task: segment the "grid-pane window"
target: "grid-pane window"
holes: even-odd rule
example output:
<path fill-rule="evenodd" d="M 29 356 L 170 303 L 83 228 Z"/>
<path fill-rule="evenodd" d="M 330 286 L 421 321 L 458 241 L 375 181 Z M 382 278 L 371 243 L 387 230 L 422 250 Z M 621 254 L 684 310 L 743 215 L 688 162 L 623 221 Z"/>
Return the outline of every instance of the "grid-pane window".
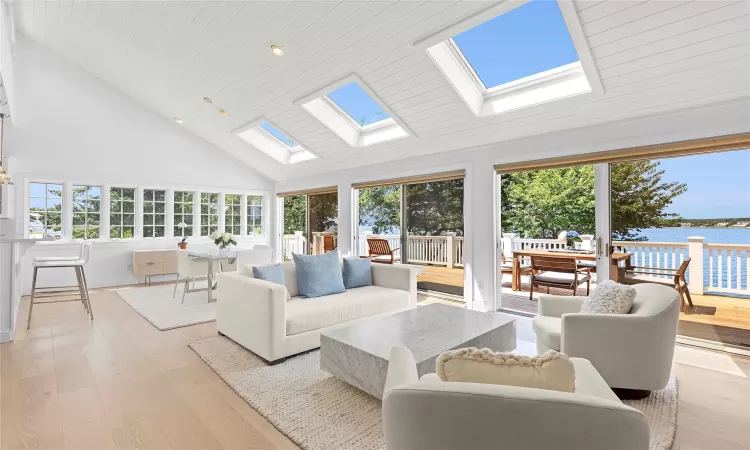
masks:
<path fill-rule="evenodd" d="M 200 216 L 201 221 L 200 236 L 208 236 L 218 229 L 219 205 L 219 193 L 201 193 Z"/>
<path fill-rule="evenodd" d="M 46 233 L 56 239 L 62 238 L 62 192 L 63 188 L 62 184 L 34 183 L 30 183 L 29 188 L 29 234 L 31 238 L 43 238 Z"/>
<path fill-rule="evenodd" d="M 193 235 L 193 204 L 194 196 L 193 192 L 185 191 L 175 191 L 173 196 L 174 214 L 174 237 L 184 237 Z"/>
<path fill-rule="evenodd" d="M 225 197 L 225 231 L 234 235 L 239 235 L 241 228 L 241 206 L 240 202 L 241 198 L 240 195 L 226 194 Z"/>
<path fill-rule="evenodd" d="M 135 233 L 135 226 L 134 222 L 135 216 L 135 188 L 120 188 L 114 187 L 110 189 L 110 238 L 117 239 L 129 239 L 134 237 Z"/>
<path fill-rule="evenodd" d="M 100 235 L 101 197 L 101 186 L 74 185 L 72 188 L 73 198 L 73 224 L 72 235 L 73 239 L 98 239 Z"/>
<path fill-rule="evenodd" d="M 143 238 L 160 237 L 165 237 L 166 206 L 166 190 L 143 189 Z"/>
<path fill-rule="evenodd" d="M 247 196 L 247 235 L 262 235 L 263 230 L 262 227 L 262 196 Z"/>

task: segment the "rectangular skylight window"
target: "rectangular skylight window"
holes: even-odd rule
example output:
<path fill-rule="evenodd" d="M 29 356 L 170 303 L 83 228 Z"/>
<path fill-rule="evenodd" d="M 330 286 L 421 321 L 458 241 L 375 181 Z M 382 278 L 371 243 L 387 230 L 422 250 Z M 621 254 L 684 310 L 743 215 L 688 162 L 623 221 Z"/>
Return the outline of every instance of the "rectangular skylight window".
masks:
<path fill-rule="evenodd" d="M 483 84 L 488 89 L 566 65 L 576 63 L 579 59 L 557 2 L 534 0 L 453 37 L 454 42 Z"/>
<path fill-rule="evenodd" d="M 390 115 L 375 101 L 355 82 L 351 82 L 327 94 L 328 99 L 338 106 L 342 110 L 352 119 L 362 127 L 383 121 L 390 118 Z"/>
<path fill-rule="evenodd" d="M 259 127 L 271 135 L 285 145 L 291 149 L 298 146 L 296 142 L 284 133 L 277 128 L 267 122 L 263 122 L 259 124 Z"/>

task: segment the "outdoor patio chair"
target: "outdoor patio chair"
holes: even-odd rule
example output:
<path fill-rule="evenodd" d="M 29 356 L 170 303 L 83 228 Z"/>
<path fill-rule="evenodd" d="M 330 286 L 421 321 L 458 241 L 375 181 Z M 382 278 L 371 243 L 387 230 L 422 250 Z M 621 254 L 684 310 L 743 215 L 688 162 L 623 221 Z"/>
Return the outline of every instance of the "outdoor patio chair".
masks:
<path fill-rule="evenodd" d="M 334 240 L 334 236 L 332 235 L 324 235 L 323 238 L 323 242 L 324 252 L 329 252 L 335 249 L 336 247 Z"/>
<path fill-rule="evenodd" d="M 530 300 L 533 300 L 533 294 L 535 286 L 546 286 L 548 294 L 550 286 L 563 289 L 570 289 L 575 296 L 579 285 L 586 283 L 586 295 L 589 296 L 591 278 L 590 271 L 585 268 L 579 268 L 575 257 L 570 257 L 531 255 L 531 262 L 530 287 Z"/>
<path fill-rule="evenodd" d="M 653 283 L 673 287 L 680 295 L 682 305 L 682 309 L 685 313 L 689 312 L 688 306 L 693 309 L 693 305 L 685 275 L 691 259 L 689 257 L 683 261 L 677 269 L 648 267 L 644 266 L 633 266 L 628 262 L 625 268 L 625 272 L 620 283 L 631 285 L 645 283 Z M 668 276 L 671 278 L 662 278 Z"/>
<path fill-rule="evenodd" d="M 500 268 L 501 275 L 506 274 L 513 275 L 513 264 L 512 259 L 508 260 L 503 252 L 501 252 L 501 270 Z M 521 275 L 530 275 L 531 271 L 531 266 L 522 259 L 520 262 L 520 269 Z"/>
<path fill-rule="evenodd" d="M 367 240 L 369 253 L 369 257 L 372 261 L 377 263 L 392 264 L 396 262 L 400 262 L 400 258 L 395 257 L 395 252 L 400 248 L 391 249 L 387 239 L 377 238 L 368 238 Z"/>

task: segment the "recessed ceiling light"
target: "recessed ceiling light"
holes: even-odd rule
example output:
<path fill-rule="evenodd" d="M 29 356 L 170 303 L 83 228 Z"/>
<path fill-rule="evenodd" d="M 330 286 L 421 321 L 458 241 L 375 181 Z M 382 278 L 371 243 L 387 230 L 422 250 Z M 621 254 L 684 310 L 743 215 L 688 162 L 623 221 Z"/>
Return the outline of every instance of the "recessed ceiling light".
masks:
<path fill-rule="evenodd" d="M 175 122 L 179 124 L 183 124 L 184 123 L 182 119 L 176 118 L 174 118 Z"/>
<path fill-rule="evenodd" d="M 212 104 L 212 100 L 208 97 L 204 97 L 203 99 L 205 102 L 210 104 L 211 102 Z"/>
<path fill-rule="evenodd" d="M 219 109 L 219 112 L 221 116 L 225 117 L 229 115 L 229 113 L 223 109 Z"/>
<path fill-rule="evenodd" d="M 284 51 L 282 47 L 276 44 L 271 44 L 270 46 L 270 50 L 274 55 L 278 56 L 282 56 L 284 55 Z"/>

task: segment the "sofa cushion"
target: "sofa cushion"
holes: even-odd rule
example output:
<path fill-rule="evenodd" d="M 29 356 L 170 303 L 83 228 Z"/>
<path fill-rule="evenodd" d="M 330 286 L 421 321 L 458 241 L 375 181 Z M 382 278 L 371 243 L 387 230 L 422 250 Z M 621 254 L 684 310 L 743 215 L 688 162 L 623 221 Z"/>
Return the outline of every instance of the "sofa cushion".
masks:
<path fill-rule="evenodd" d="M 293 262 L 286 262 L 281 264 L 281 266 L 284 272 L 284 283 L 287 289 L 287 297 L 288 301 L 292 297 L 300 296 L 298 284 L 296 278 L 296 270 Z M 250 277 L 255 278 L 254 269 L 255 265 L 247 264 L 241 268 L 243 274 Z"/>
<path fill-rule="evenodd" d="M 533 330 L 536 335 L 536 339 L 542 342 L 547 348 L 554 349 L 559 351 L 561 348 L 561 319 L 556 317 L 537 316 L 532 319 L 532 326 Z"/>
<path fill-rule="evenodd" d="M 606 280 L 598 285 L 589 297 L 584 300 L 580 312 L 584 313 L 601 314 L 627 314 L 630 310 L 636 296 L 636 290 L 631 286 L 623 285 L 611 280 Z"/>
<path fill-rule="evenodd" d="M 343 258 L 343 277 L 345 288 L 350 289 L 359 287 L 370 286 L 372 285 L 372 260 L 364 258 L 352 257 L 352 258 Z"/>
<path fill-rule="evenodd" d="M 277 264 L 273 265 L 252 266 L 252 273 L 254 278 L 267 281 L 284 286 L 286 286 L 285 279 L 285 274 L 281 264 Z M 287 301 L 291 298 L 287 288 Z"/>
<path fill-rule="evenodd" d="M 311 255 L 293 254 L 299 288 L 301 295 L 310 298 L 342 293 L 345 291 L 341 267 L 338 250 L 333 251 L 320 255 Z"/>
<path fill-rule="evenodd" d="M 481 349 L 470 347 L 443 352 L 438 358 L 436 364 L 436 372 L 441 380 L 452 382 L 466 382 L 535 388 L 553 390 L 565 392 L 575 392 L 575 379 L 574 366 L 567 356 L 556 351 L 551 350 L 540 356 L 530 356 L 507 353 L 495 352 L 487 348 Z"/>
<path fill-rule="evenodd" d="M 409 292 L 405 291 L 374 286 L 368 286 L 349 290 L 343 293 L 312 298 L 294 297 L 286 305 L 286 335 L 292 335 L 318 329 L 364 317 L 385 312 L 406 309 L 409 304 Z"/>

